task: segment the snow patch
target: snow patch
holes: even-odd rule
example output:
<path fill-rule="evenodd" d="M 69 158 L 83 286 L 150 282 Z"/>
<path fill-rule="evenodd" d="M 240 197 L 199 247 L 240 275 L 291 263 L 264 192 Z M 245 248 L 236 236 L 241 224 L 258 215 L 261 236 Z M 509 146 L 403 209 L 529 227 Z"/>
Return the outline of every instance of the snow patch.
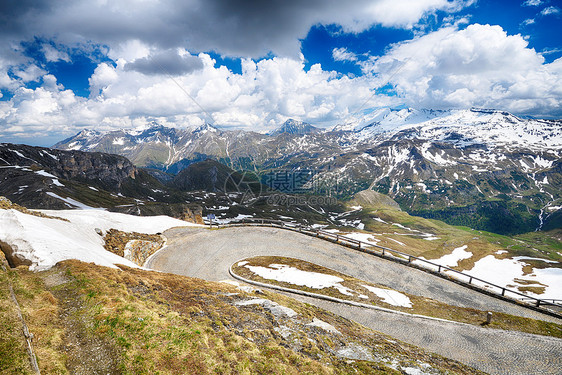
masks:
<path fill-rule="evenodd" d="M 64 198 L 52 192 L 46 192 L 46 194 L 54 198 L 59 199 L 70 205 L 75 207 L 79 209 L 96 210 L 105 210 L 105 208 L 96 208 L 86 205 L 71 198 Z"/>
<path fill-rule="evenodd" d="M 398 306 L 402 307 L 411 308 L 412 304 L 409 298 L 405 295 L 399 292 L 392 290 L 379 288 L 366 285 L 361 285 L 365 288 L 383 300 L 383 302 L 387 303 L 394 306 Z"/>
<path fill-rule="evenodd" d="M 315 289 L 334 288 L 338 290 L 342 294 L 350 296 L 353 295 L 352 290 L 340 284 L 340 283 L 344 281 L 342 278 L 335 276 L 321 273 L 304 271 L 287 265 L 279 264 L 271 264 L 267 267 L 245 265 L 245 267 L 254 273 L 265 279 L 274 280 L 282 282 L 286 282 L 294 285 L 305 286 Z"/>
<path fill-rule="evenodd" d="M 547 286 L 544 293 L 540 294 L 536 294 L 531 292 L 524 292 L 528 295 L 543 299 L 553 299 L 562 300 L 562 288 L 559 287 L 562 285 L 562 269 L 558 268 L 533 269 L 533 273 L 528 275 L 523 274 L 523 269 L 525 263 L 515 259 L 496 259 L 493 255 L 489 255 L 476 262 L 472 269 L 464 272 L 472 276 L 477 277 L 497 285 L 504 287 L 515 284 L 514 278 L 523 278 L 538 282 Z M 514 296 L 516 299 L 521 297 Z"/>
<path fill-rule="evenodd" d="M 453 267 L 457 266 L 459 261 L 466 259 L 472 258 L 473 253 L 466 250 L 468 246 L 464 245 L 454 249 L 451 254 L 445 255 L 438 259 L 432 260 L 432 262 L 445 266 L 449 267 Z"/>
<path fill-rule="evenodd" d="M 165 216 L 140 217 L 123 214 L 97 210 L 80 211 L 76 210 L 48 210 L 40 211 L 48 215 L 66 218 L 68 222 L 60 220 L 41 217 L 25 214 L 15 210 L 0 210 L 0 240 L 10 245 L 19 256 L 32 262 L 30 270 L 42 270 L 50 268 L 58 262 L 69 259 L 76 259 L 86 262 L 93 262 L 101 266 L 113 267 L 117 264 L 123 264 L 132 267 L 138 267 L 124 258 L 105 250 L 103 246 L 104 242 L 101 236 L 96 233 L 96 228 L 106 231 L 112 228 L 128 232 L 136 232 L 152 234 L 177 226 L 185 226 L 196 225 Z"/>

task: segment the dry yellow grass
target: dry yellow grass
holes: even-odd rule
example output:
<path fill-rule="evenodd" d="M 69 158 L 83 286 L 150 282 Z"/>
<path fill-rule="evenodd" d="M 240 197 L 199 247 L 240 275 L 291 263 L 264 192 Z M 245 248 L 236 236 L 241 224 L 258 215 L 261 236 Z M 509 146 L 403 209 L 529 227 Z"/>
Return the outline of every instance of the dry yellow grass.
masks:
<path fill-rule="evenodd" d="M 18 297 L 30 329 L 36 336 L 34 343 L 42 373 L 48 374 L 99 373 L 120 374 L 212 374 L 329 374 L 352 373 L 397 374 L 382 358 L 407 366 L 425 363 L 442 372 L 463 374 L 480 373 L 471 368 L 400 342 L 327 312 L 274 293 L 248 294 L 229 285 L 174 275 L 128 268 L 112 269 L 74 261 L 64 261 L 48 271 L 33 273 L 22 267 L 15 271 Z M 298 318 L 277 318 L 259 305 L 237 306 L 234 302 L 256 297 L 266 298 L 298 312 Z M 363 360 L 349 361 L 334 354 L 336 350 L 352 343 L 366 348 L 379 361 Z M 307 325 L 314 317 L 334 326 L 341 334 L 330 333 Z M 279 329 L 289 330 L 292 334 L 287 338 L 279 333 Z"/>

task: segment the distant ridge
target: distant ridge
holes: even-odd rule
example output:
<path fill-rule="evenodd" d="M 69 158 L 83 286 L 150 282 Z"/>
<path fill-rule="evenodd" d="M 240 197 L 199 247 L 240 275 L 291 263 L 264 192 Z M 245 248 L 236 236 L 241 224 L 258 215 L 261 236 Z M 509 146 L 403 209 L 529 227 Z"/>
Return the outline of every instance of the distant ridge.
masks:
<path fill-rule="evenodd" d="M 275 130 L 267 134 L 275 136 L 286 133 L 287 134 L 302 135 L 321 131 L 321 129 L 313 126 L 311 124 L 296 120 L 292 119 L 288 119 L 282 126 Z"/>

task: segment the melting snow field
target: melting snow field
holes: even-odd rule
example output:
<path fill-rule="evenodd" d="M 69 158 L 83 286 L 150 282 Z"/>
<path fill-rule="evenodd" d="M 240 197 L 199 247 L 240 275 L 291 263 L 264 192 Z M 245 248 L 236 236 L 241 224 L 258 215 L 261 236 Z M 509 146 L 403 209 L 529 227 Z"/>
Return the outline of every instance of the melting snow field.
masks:
<path fill-rule="evenodd" d="M 353 232 L 349 233 L 342 233 L 343 236 L 358 240 L 368 244 L 377 245 L 379 241 L 381 240 L 374 237 L 374 234 L 368 233 Z"/>
<path fill-rule="evenodd" d="M 515 278 L 535 281 L 548 286 L 543 294 L 538 294 L 527 292 L 528 295 L 543 299 L 553 299 L 562 300 L 562 269 L 558 268 L 548 268 L 542 269 L 534 268 L 532 274 L 524 275 L 523 270 L 525 263 L 517 259 L 496 259 L 493 255 L 489 255 L 476 262 L 472 269 L 464 272 L 472 276 L 477 277 L 500 286 L 515 285 L 519 285 L 514 280 Z"/>
<path fill-rule="evenodd" d="M 128 232 L 132 231 L 150 234 L 161 232 L 172 227 L 181 226 L 191 226 L 196 225 L 180 220 L 165 216 L 141 217 L 98 210 L 50 210 L 40 211 L 48 215 L 66 218 L 70 222 L 30 215 L 14 210 L 0 210 L 0 240 L 10 245 L 17 255 L 32 262 L 30 270 L 43 270 L 51 267 L 61 260 L 76 259 L 86 262 L 93 262 L 99 265 L 112 267 L 116 264 L 122 264 L 136 268 L 135 264 L 117 255 L 107 251 L 103 247 L 104 242 L 101 236 L 96 233 L 96 228 L 106 231 L 112 228 Z"/>
<path fill-rule="evenodd" d="M 303 271 L 296 268 L 280 264 L 270 264 L 269 267 L 251 266 L 244 264 L 243 266 L 249 269 L 249 270 L 265 279 L 274 280 L 301 286 L 305 286 L 316 289 L 320 289 L 333 287 L 343 294 L 349 296 L 353 295 L 352 291 L 339 283 L 345 281 L 341 277 L 314 272 Z"/>
<path fill-rule="evenodd" d="M 239 214 L 235 217 L 231 218 L 216 218 L 211 221 L 216 224 L 228 224 L 228 223 L 240 221 L 247 218 L 252 218 L 255 216 L 251 215 Z M 205 219 L 206 221 L 208 220 L 206 219 Z"/>

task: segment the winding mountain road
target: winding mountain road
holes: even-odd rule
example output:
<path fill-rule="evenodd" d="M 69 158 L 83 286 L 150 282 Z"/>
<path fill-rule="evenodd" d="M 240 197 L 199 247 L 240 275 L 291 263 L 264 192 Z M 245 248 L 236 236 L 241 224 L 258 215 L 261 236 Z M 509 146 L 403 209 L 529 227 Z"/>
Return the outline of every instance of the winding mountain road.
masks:
<path fill-rule="evenodd" d="M 252 227 L 235 227 L 216 230 L 202 228 L 174 228 L 163 233 L 167 238 L 168 245 L 149 260 L 147 267 L 157 270 L 215 281 L 231 279 L 228 270 L 233 263 L 244 258 L 263 255 L 294 257 L 324 266 L 360 279 L 388 286 L 399 291 L 430 297 L 448 304 L 485 310 L 498 311 L 526 317 L 562 323 L 561 319 L 554 318 L 483 294 L 419 270 L 298 233 L 276 228 Z M 562 374 L 562 339 L 510 331 L 498 330 L 451 322 L 443 322 L 368 309 L 295 295 L 291 297 L 312 304 L 404 341 L 493 374 Z"/>

